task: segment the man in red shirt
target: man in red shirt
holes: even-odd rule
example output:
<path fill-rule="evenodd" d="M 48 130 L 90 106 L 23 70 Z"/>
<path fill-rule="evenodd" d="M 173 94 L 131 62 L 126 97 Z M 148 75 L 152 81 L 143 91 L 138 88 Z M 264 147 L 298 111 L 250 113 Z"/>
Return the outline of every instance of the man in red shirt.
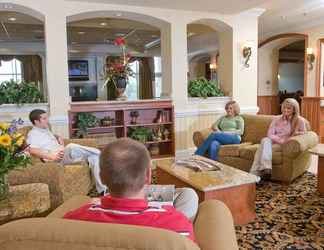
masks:
<path fill-rule="evenodd" d="M 64 215 L 64 218 L 100 222 L 126 224 L 148 226 L 170 230 L 186 236 L 195 242 L 192 224 L 188 218 L 178 211 L 172 206 L 150 206 L 145 198 L 145 192 L 144 190 L 145 184 L 151 184 L 151 159 L 148 151 L 144 145 L 136 141 L 126 138 L 110 143 L 101 154 L 100 163 L 100 174 L 102 182 L 109 188 L 110 194 L 101 198 L 100 204 L 87 204 L 79 208 Z"/>

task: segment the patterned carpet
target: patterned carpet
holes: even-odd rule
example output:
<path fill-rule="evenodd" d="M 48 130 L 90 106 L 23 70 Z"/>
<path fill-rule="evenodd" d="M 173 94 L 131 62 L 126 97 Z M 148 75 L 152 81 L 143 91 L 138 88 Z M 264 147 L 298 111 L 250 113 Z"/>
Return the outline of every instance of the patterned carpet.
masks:
<path fill-rule="evenodd" d="M 238 242 L 241 249 L 290 249 L 324 249 L 324 198 L 319 197 L 316 187 L 317 180 L 314 174 L 306 173 L 288 186 L 284 186 L 278 183 L 266 182 L 257 186 L 256 203 L 256 207 L 257 219 L 248 225 L 236 227 Z"/>

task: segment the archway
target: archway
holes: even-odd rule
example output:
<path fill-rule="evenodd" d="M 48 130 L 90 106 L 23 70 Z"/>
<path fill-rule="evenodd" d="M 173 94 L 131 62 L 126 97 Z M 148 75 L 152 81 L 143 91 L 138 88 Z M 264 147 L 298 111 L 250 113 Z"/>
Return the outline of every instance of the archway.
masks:
<path fill-rule="evenodd" d="M 96 71 L 93 77 L 89 76 L 85 83 L 95 83 L 96 87 L 91 86 L 97 90 L 97 97 L 94 93 L 91 100 L 100 100 L 115 99 L 113 88 L 108 88 L 108 92 L 103 90 L 103 66 L 110 60 L 114 60 L 120 58 L 121 54 L 121 49 L 113 43 L 116 38 L 122 38 L 126 41 L 127 49 L 127 53 L 131 56 L 129 65 L 134 72 L 134 76 L 129 77 L 129 82 L 125 92 L 129 100 L 159 98 L 166 95 L 170 97 L 171 91 L 166 93 L 165 89 L 171 90 L 171 67 L 169 61 L 170 48 L 169 43 L 170 24 L 162 20 L 149 16 L 135 13 L 119 11 L 98 11 L 76 14 L 67 18 L 68 41 L 70 64 L 76 60 L 85 59 L 89 61 L 89 68 L 91 63 L 95 65 Z M 72 100 L 80 100 L 80 89 L 86 89 L 86 87 L 80 87 L 81 80 L 77 82 L 70 78 L 70 93 L 72 96 Z M 91 62 L 94 57 L 96 62 Z M 95 79 L 97 75 L 102 77 L 97 77 L 97 82 Z"/>
<path fill-rule="evenodd" d="M 187 35 L 188 57 L 188 70 L 189 68 L 188 80 L 192 80 L 203 77 L 214 82 L 219 86 L 226 95 L 231 96 L 232 94 L 233 70 L 233 30 L 229 25 L 219 20 L 207 19 L 201 19 L 187 24 Z"/>
<path fill-rule="evenodd" d="M 15 82 L 30 82 L 35 84 L 44 97 L 45 102 L 47 99 L 46 70 L 45 65 L 46 52 L 45 45 L 44 15 L 37 11 L 24 6 L 8 3 L 0 3 L 0 17 L 1 27 L 0 38 L 1 42 L 0 55 L 0 82 L 13 80 Z"/>
<path fill-rule="evenodd" d="M 287 97 L 293 97 L 299 100 L 301 96 L 307 95 L 307 78 L 308 70 L 306 56 L 306 50 L 308 42 L 308 38 L 307 35 L 295 33 L 290 33 L 286 34 L 282 34 L 271 37 L 259 43 L 258 58 L 258 98 L 259 114 L 275 115 L 280 113 L 280 102 Z"/>

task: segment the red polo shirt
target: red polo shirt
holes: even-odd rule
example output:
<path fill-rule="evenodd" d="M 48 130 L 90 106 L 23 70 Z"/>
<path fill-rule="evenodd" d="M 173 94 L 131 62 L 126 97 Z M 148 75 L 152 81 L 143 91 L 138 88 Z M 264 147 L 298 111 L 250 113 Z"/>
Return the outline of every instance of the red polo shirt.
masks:
<path fill-rule="evenodd" d="M 87 204 L 73 211 L 68 212 L 64 216 L 64 218 L 69 219 L 81 220 L 98 222 L 122 224 L 139 225 L 160 228 L 170 230 L 186 236 L 195 241 L 192 224 L 183 214 L 179 212 L 172 206 L 151 207 L 145 199 L 132 199 L 118 198 L 108 195 L 101 198 L 101 204 Z"/>

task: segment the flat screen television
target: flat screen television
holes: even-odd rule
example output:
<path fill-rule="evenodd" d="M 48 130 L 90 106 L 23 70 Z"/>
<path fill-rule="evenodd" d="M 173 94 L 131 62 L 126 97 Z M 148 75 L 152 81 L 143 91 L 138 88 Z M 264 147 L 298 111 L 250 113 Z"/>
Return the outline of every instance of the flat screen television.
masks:
<path fill-rule="evenodd" d="M 69 79 L 71 81 L 85 81 L 89 80 L 89 68 L 88 61 L 86 60 L 70 60 L 68 61 Z"/>

